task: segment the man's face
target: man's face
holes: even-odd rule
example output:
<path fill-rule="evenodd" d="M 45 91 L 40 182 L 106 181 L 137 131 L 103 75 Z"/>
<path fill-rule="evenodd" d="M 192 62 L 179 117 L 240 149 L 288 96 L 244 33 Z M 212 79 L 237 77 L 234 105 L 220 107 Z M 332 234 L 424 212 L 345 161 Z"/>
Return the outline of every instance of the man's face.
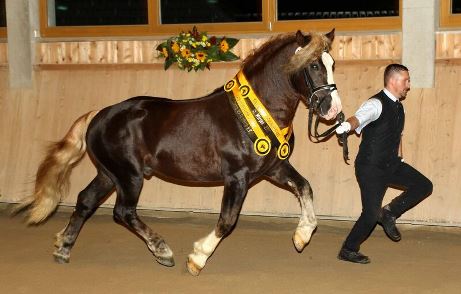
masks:
<path fill-rule="evenodd" d="M 395 94 L 397 94 L 397 98 L 401 99 L 405 98 L 407 94 L 410 89 L 410 79 L 409 72 L 407 71 L 401 71 L 396 73 L 395 73 L 391 79 L 391 83 L 392 89 Z"/>

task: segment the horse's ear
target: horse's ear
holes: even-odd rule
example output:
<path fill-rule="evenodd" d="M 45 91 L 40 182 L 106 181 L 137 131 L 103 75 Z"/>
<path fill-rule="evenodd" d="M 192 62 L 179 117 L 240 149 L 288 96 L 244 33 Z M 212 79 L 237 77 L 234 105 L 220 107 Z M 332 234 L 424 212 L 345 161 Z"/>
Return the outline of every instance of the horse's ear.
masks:
<path fill-rule="evenodd" d="M 296 35 L 296 41 L 299 46 L 304 46 L 305 40 L 303 33 L 299 30 L 297 30 Z"/>
<path fill-rule="evenodd" d="M 324 35 L 330 40 L 330 43 L 332 43 L 334 39 L 335 35 L 335 28 L 334 28 L 328 33 Z"/>
<path fill-rule="evenodd" d="M 311 38 L 310 35 L 304 35 L 299 29 L 296 33 L 296 41 L 299 46 L 302 47 L 306 46 L 309 42 Z"/>

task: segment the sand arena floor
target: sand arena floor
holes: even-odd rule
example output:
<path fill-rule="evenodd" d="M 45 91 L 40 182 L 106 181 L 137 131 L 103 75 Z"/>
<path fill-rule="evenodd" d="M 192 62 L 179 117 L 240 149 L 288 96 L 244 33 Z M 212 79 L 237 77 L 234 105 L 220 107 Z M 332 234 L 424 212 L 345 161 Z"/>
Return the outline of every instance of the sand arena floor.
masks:
<path fill-rule="evenodd" d="M 143 217 L 144 221 L 156 231 L 163 235 L 175 254 L 176 267 L 169 268 L 159 265 L 141 240 L 124 228 L 114 223 L 110 215 L 99 214 L 92 217 L 84 227 L 72 252 L 70 264 L 56 264 L 52 258 L 54 235 L 66 225 L 70 214 L 66 212 L 59 212 L 43 225 L 35 227 L 26 227 L 19 217 L 11 218 L 1 211 L 0 216 L 0 293 L 217 293 L 457 293 L 461 293 L 461 228 L 398 225 L 404 238 L 398 243 L 394 243 L 387 238 L 381 228 L 377 227 L 361 250 L 371 258 L 371 264 L 361 265 L 336 260 L 337 251 L 354 222 L 340 221 L 321 221 L 310 243 L 302 253 L 297 253 L 292 244 L 291 237 L 298 219 L 242 216 L 234 232 L 222 242 L 199 277 L 190 276 L 185 267 L 186 259 L 192 248 L 192 243 L 210 233 L 217 219 L 217 215 L 177 213 L 152 213 L 158 217 Z"/>

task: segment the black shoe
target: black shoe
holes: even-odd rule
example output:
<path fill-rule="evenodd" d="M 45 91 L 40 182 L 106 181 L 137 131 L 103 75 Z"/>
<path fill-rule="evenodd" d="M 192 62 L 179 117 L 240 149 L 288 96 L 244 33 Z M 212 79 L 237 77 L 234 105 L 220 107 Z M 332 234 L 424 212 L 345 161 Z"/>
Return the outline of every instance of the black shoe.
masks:
<path fill-rule="evenodd" d="M 397 228 L 395 224 L 396 217 L 392 215 L 391 211 L 386 206 L 381 210 L 381 214 L 379 218 L 378 222 L 383 228 L 386 234 L 392 241 L 397 242 L 401 240 L 401 235 Z"/>
<path fill-rule="evenodd" d="M 342 247 L 337 257 L 340 260 L 347 261 L 355 263 L 366 264 L 370 263 L 370 259 L 366 256 L 358 252 L 350 250 L 344 247 Z"/>

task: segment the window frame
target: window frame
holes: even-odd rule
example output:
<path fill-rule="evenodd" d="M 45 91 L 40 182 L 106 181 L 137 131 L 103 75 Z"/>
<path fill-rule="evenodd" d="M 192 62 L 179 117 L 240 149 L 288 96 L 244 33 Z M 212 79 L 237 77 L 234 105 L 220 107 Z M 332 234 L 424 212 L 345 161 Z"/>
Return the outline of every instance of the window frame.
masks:
<path fill-rule="evenodd" d="M 63 38 L 74 37 L 108 37 L 123 36 L 127 37 L 140 36 L 160 36 L 176 34 L 181 31 L 188 31 L 195 25 L 202 31 L 211 33 L 228 34 L 265 34 L 294 31 L 306 28 L 310 30 L 328 31 L 334 28 L 338 31 L 370 31 L 374 30 L 397 31 L 401 30 L 402 22 L 402 0 L 399 0 L 399 17 L 382 17 L 347 19 L 309 20 L 291 20 L 277 21 L 276 4 L 276 0 L 262 0 L 262 22 L 209 23 L 191 24 L 160 24 L 160 4 L 160 0 L 148 0 L 148 24 L 144 25 L 97 26 L 48 26 L 48 0 L 40 0 L 39 4 L 40 24 L 40 32 L 42 37 L 47 38 L 54 38 L 59 37 Z"/>
<path fill-rule="evenodd" d="M 0 38 L 6 38 L 7 36 L 7 28 L 6 26 L 4 27 L 0 27 Z M 5 14 L 6 12 L 6 1 L 5 3 Z"/>
<path fill-rule="evenodd" d="M 461 14 L 452 14 L 451 9 L 451 0 L 440 0 L 440 19 L 439 23 L 440 27 L 447 28 L 461 27 Z"/>

